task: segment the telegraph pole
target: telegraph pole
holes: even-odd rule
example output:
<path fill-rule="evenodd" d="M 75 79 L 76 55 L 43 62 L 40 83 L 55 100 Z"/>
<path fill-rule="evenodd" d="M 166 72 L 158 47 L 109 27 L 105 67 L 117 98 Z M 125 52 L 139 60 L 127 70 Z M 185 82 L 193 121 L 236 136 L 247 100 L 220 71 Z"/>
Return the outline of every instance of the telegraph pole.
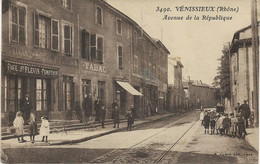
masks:
<path fill-rule="evenodd" d="M 258 35 L 258 31 L 257 12 L 257 0 L 252 0 L 251 9 L 252 7 L 251 15 L 251 19 L 252 37 L 252 42 L 253 68 L 253 99 L 254 117 L 254 126 L 257 127 L 258 127 L 259 123 L 259 119 L 258 115 L 259 111 L 259 104 L 258 100 L 259 98 L 258 94 L 259 92 L 258 88 L 259 80 L 259 50 Z"/>

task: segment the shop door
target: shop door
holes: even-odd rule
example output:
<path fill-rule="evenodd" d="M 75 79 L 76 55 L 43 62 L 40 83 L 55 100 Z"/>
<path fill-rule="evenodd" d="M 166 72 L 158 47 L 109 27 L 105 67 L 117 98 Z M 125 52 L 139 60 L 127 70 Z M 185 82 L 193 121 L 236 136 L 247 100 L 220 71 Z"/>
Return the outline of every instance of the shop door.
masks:
<path fill-rule="evenodd" d="M 99 81 L 98 84 L 98 95 L 105 106 L 106 102 L 105 104 L 106 101 L 105 94 L 105 82 Z"/>
<path fill-rule="evenodd" d="M 121 90 L 120 95 L 120 108 L 122 113 L 120 113 L 124 115 L 125 114 L 127 109 L 126 110 L 126 106 L 127 98 L 126 99 L 127 94 L 125 90 Z"/>
<path fill-rule="evenodd" d="M 140 96 L 134 96 L 134 106 L 137 118 L 138 116 L 139 118 L 140 112 L 139 114 L 140 102 Z M 140 91 L 140 88 L 138 87 L 133 87 L 138 91 Z"/>

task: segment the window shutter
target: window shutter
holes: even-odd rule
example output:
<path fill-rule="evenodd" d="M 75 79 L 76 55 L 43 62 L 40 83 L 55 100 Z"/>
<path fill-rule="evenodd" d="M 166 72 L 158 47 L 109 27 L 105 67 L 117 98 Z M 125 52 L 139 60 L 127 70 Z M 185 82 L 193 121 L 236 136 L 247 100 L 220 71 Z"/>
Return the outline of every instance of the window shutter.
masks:
<path fill-rule="evenodd" d="M 59 21 L 57 20 L 52 20 L 51 25 L 51 49 L 54 51 L 59 51 Z"/>
<path fill-rule="evenodd" d="M 90 35 L 86 30 L 85 41 L 86 41 L 85 44 L 86 52 L 86 56 L 87 58 L 85 59 L 90 60 L 90 49 L 89 51 L 90 47 Z"/>
<path fill-rule="evenodd" d="M 19 8 L 19 43 L 24 44 L 25 44 L 26 39 L 25 36 L 25 21 L 26 13 L 25 8 Z"/>
<path fill-rule="evenodd" d="M 91 37 L 91 44 L 90 42 L 91 46 L 91 59 L 94 60 L 96 59 L 96 34 L 92 34 Z"/>
<path fill-rule="evenodd" d="M 82 51 L 82 58 L 86 59 L 86 31 L 84 28 L 81 33 L 81 37 Z"/>
<path fill-rule="evenodd" d="M 122 58 L 122 46 L 118 46 L 118 50 L 119 64 L 119 68 L 121 68 L 122 70 L 123 66 L 122 61 L 123 63 Z"/>
<path fill-rule="evenodd" d="M 97 57 L 99 62 L 103 62 L 103 38 L 102 37 L 98 37 L 97 44 L 97 54 L 98 56 Z"/>
<path fill-rule="evenodd" d="M 73 39 L 72 35 L 73 37 L 73 29 L 71 25 L 70 28 L 70 53 L 72 56 L 73 52 L 73 40 L 71 39 Z"/>
<path fill-rule="evenodd" d="M 39 14 L 35 12 L 34 15 L 34 46 L 39 47 Z"/>

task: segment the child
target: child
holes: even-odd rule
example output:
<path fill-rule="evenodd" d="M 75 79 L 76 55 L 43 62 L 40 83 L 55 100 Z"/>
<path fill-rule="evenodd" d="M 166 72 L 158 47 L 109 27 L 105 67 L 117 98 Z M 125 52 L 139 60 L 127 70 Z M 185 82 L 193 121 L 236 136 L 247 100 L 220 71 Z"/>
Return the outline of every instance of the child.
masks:
<path fill-rule="evenodd" d="M 220 113 L 220 116 L 216 123 L 216 124 L 218 128 L 219 133 L 222 135 L 223 135 L 224 130 L 223 125 L 223 121 L 225 117 L 225 116 L 222 115 L 224 114 Z"/>
<path fill-rule="evenodd" d="M 205 128 L 204 133 L 204 134 L 209 133 L 209 129 L 210 117 L 208 114 L 209 113 L 206 113 L 203 120 L 204 124 L 204 130 Z"/>
<path fill-rule="evenodd" d="M 106 114 L 106 110 L 104 104 L 101 108 L 100 112 L 101 126 L 103 128 L 105 128 L 104 125 Z"/>
<path fill-rule="evenodd" d="M 46 138 L 46 142 L 45 140 L 46 144 L 48 141 L 48 137 L 50 130 L 49 122 L 48 121 L 46 116 L 42 116 L 44 117 L 41 117 L 42 123 L 40 129 L 40 135 L 42 135 L 42 137 L 43 135 L 42 142 L 44 142 L 44 138 Z"/>
<path fill-rule="evenodd" d="M 127 124 L 127 131 L 130 130 L 131 132 L 132 124 L 134 124 L 134 117 L 131 110 L 129 110 L 128 112 L 127 110 L 126 117 L 128 121 Z"/>
<path fill-rule="evenodd" d="M 236 117 L 234 117 L 234 113 L 231 113 L 230 116 L 231 116 L 230 121 L 231 122 L 230 129 L 231 137 L 233 137 L 233 139 L 236 135 L 237 127 L 237 123 L 238 121 Z"/>
<path fill-rule="evenodd" d="M 29 124 L 29 132 L 31 144 L 32 143 L 36 142 L 34 141 L 35 137 L 35 136 L 37 133 L 37 124 L 35 120 L 35 116 L 32 112 L 30 115 Z"/>
<path fill-rule="evenodd" d="M 22 114 L 19 110 L 16 114 L 16 118 L 14 120 L 13 125 L 15 129 L 15 136 L 17 136 L 18 140 L 19 143 L 26 142 L 26 139 L 25 141 L 23 137 L 24 133 L 24 120 L 22 116 Z M 21 136 L 21 140 L 20 138 Z"/>
<path fill-rule="evenodd" d="M 116 124 L 118 129 L 119 127 L 120 120 L 119 117 L 119 113 L 118 106 L 115 106 L 112 114 L 113 116 L 114 121 L 114 125 L 113 128 L 117 127 L 116 126 Z"/>
<path fill-rule="evenodd" d="M 230 119 L 228 118 L 228 114 L 223 115 L 226 117 L 223 119 L 223 124 L 222 122 L 223 126 L 223 133 L 226 135 L 228 135 L 228 131 L 230 126 Z"/>
<path fill-rule="evenodd" d="M 212 113 L 210 115 L 210 122 L 211 130 L 211 134 L 214 134 L 215 132 L 215 122 L 216 124 L 215 119 L 215 114 L 212 110 Z"/>
<path fill-rule="evenodd" d="M 238 135 L 240 139 L 242 137 L 244 140 L 245 136 L 245 131 L 246 133 L 245 129 L 245 125 L 244 120 L 241 116 L 241 114 L 238 114 L 237 116 L 238 124 L 237 122 L 238 128 Z"/>

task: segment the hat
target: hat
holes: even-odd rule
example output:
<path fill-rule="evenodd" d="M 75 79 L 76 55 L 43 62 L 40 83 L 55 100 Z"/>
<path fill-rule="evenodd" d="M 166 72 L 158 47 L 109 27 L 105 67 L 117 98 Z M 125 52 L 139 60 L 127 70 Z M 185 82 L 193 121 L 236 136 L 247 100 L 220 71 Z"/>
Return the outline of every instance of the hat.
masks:
<path fill-rule="evenodd" d="M 230 113 L 231 116 L 235 115 L 233 114 L 235 113 Z"/>

